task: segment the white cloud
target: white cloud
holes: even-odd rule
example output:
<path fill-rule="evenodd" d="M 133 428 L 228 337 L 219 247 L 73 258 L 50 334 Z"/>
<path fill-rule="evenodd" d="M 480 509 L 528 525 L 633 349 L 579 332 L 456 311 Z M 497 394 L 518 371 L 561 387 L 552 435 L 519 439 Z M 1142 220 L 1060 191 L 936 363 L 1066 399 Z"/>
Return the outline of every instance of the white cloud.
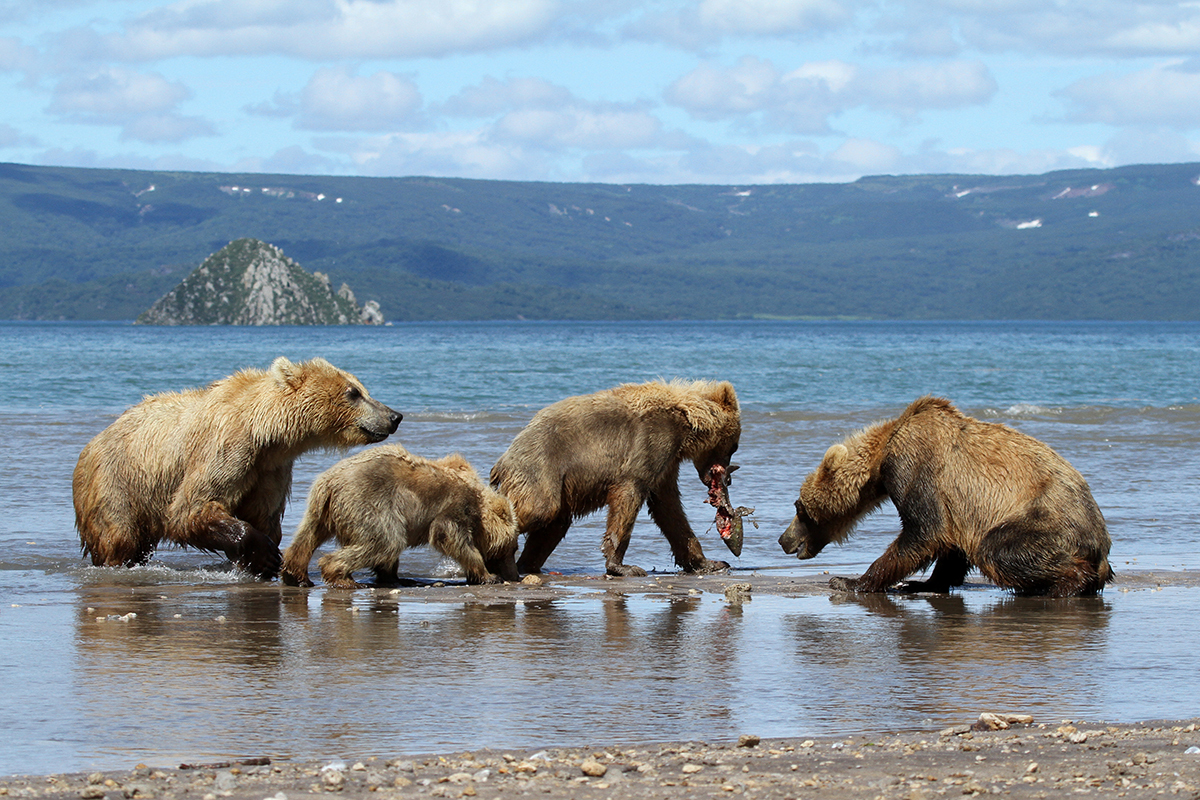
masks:
<path fill-rule="evenodd" d="M 36 49 L 26 45 L 18 39 L 11 37 L 0 37 L 0 71 L 28 71 L 34 68 L 38 58 Z"/>
<path fill-rule="evenodd" d="M 852 138 L 842 143 L 830 156 L 830 160 L 848 165 L 851 172 L 862 174 L 879 173 L 893 170 L 902 160 L 902 154 L 898 147 L 871 140 Z"/>
<path fill-rule="evenodd" d="M 442 110 L 450 115 L 469 117 L 489 117 L 513 108 L 560 108 L 574 102 L 570 90 L 538 77 L 516 78 L 501 81 L 486 75 L 478 85 L 466 87 L 447 101 Z"/>
<path fill-rule="evenodd" d="M 927 109 L 954 109 L 986 103 L 999 88 L 983 63 L 972 61 L 955 61 L 884 68 L 861 67 L 842 61 L 810 62 L 784 75 L 771 62 L 745 56 L 732 68 L 704 64 L 673 83 L 665 92 L 665 99 L 698 119 L 717 120 L 761 115 L 768 126 L 781 126 L 794 133 L 829 133 L 829 117 L 854 108 L 873 108 L 907 119 Z"/>
<path fill-rule="evenodd" d="M 1101 123 L 1117 126 L 1162 126 L 1183 130 L 1200 128 L 1200 74 L 1187 70 L 1183 64 L 1176 62 L 1125 74 L 1105 74 L 1078 80 L 1054 94 L 1065 99 L 1068 104 L 1067 118 L 1072 122 Z"/>
<path fill-rule="evenodd" d="M 638 109 L 604 108 L 589 108 L 576 106 L 559 110 L 533 109 L 514 111 L 503 116 L 496 125 L 494 134 L 497 141 L 514 142 L 529 148 L 577 148 L 596 150 L 649 147 L 655 145 L 662 129 L 660 121 L 649 113 Z"/>
<path fill-rule="evenodd" d="M 173 110 L 179 102 L 188 98 L 191 94 L 181 83 L 169 81 L 158 73 L 139 73 L 115 67 L 65 78 L 55 86 L 49 110 L 57 114 L 86 118 L 102 122 L 119 122 L 132 115 Z"/>
<path fill-rule="evenodd" d="M 66 120 L 95 125 L 113 125 L 122 127 L 121 138 L 147 142 L 177 142 L 200 136 L 212 135 L 214 131 L 210 124 L 200 118 L 181 115 L 176 109 L 177 105 L 191 96 L 191 92 L 180 83 L 169 81 L 157 73 L 139 73 L 119 68 L 108 68 L 85 74 L 71 76 L 62 80 L 54 87 L 48 111 Z"/>
<path fill-rule="evenodd" d="M 360 139 L 326 139 L 316 144 L 327 152 L 341 153 L 350 160 L 355 174 L 386 176 L 416 174 L 521 180 L 554 179 L 556 166 L 542 154 L 529 153 L 517 147 L 492 141 L 484 129 L 457 132 L 407 133 Z"/>
<path fill-rule="evenodd" d="M 490 126 L 483 128 L 489 141 L 507 143 L 532 151 L 557 148 L 578 148 L 600 150 L 653 146 L 662 134 L 662 124 L 643 103 L 591 103 L 575 96 L 566 88 L 539 78 L 512 78 L 502 81 L 488 76 L 477 85 L 467 87 L 448 100 L 440 110 L 452 116 L 491 119 Z"/>
<path fill-rule="evenodd" d="M 835 27 L 851 19 L 851 12 L 836 0 L 700 0 L 696 13 L 702 27 L 728 35 L 744 34 L 777 35 Z"/>
<path fill-rule="evenodd" d="M 286 54 L 303 58 L 373 58 L 439 56 L 459 52 L 474 52 L 527 42 L 545 32 L 555 19 L 557 0 L 302 0 L 185 0 L 155 10 L 128 23 L 123 33 L 104 37 L 106 51 L 113 58 L 140 60 L 187 56 Z"/>
<path fill-rule="evenodd" d="M 358 77 L 345 67 L 319 69 L 300 93 L 298 127 L 311 130 L 384 131 L 413 126 L 422 103 L 420 92 L 411 78 L 382 70 L 366 77 Z"/>
<path fill-rule="evenodd" d="M 22 133 L 11 125 L 4 123 L 0 123 L 0 148 L 8 148 L 32 146 L 37 146 L 37 140 L 33 137 L 28 136 Z"/>

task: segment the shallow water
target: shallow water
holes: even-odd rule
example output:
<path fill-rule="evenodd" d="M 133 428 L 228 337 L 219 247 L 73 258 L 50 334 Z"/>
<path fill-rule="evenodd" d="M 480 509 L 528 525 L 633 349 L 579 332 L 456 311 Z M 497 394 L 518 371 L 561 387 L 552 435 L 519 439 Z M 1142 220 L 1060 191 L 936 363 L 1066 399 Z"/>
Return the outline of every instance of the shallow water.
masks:
<path fill-rule="evenodd" d="M 82 445 L 142 394 L 202 384 L 242 367 L 321 355 L 357 374 L 376 397 L 406 414 L 395 440 L 423 456 L 462 452 L 483 474 L 537 409 L 564 396 L 657 377 L 728 378 L 738 386 L 744 430 L 732 500 L 757 509 L 741 559 L 730 557 L 711 528 L 712 510 L 690 465 L 680 472 L 686 509 L 709 556 L 730 560 L 738 572 L 794 579 L 861 572 L 895 535 L 898 521 L 886 505 L 847 542 L 806 563 L 784 556 L 775 541 L 789 519 L 799 482 L 837 438 L 899 411 L 920 393 L 944 394 L 975 416 L 1008 424 L 1050 443 L 1087 477 L 1110 526 L 1116 571 L 1200 570 L 1195 488 L 1200 484 L 1200 326 L 1069 324 L 562 324 L 403 325 L 384 329 L 149 329 L 112 325 L 0 324 L 0 676 L 6 685 L 0 715 L 13 731 L 0 746 L 0 772 L 46 772 L 244 755 L 352 757 L 480 748 L 816 734 L 933 726 L 968 721 L 984 710 L 1032 712 L 1041 722 L 1076 717 L 1121 721 L 1197 715 L 1200 691 L 1191 656 L 1197 638 L 1199 589 L 1109 590 L 1099 600 L 1021 600 L 981 585 L 947 598 L 769 597 L 730 607 L 717 589 L 682 599 L 657 593 L 653 576 L 625 595 L 611 581 L 564 600 L 488 605 L 476 600 L 428 603 L 380 592 L 303 591 L 252 583 L 205 554 L 164 549 L 149 569 L 105 570 L 85 565 L 72 526 L 70 474 Z M 580 520 L 546 566 L 573 576 L 601 574 L 601 516 Z M 669 578 L 674 569 L 664 540 L 643 514 L 626 559 Z M 340 455 L 316 452 L 298 461 L 293 499 L 284 522 L 285 545 L 302 513 L 308 485 Z M 454 580 L 453 566 L 422 549 L 405 555 L 402 573 Z"/>
<path fill-rule="evenodd" d="M 687 597 L 622 593 L 617 586 L 562 600 L 492 604 L 399 599 L 385 592 L 306 592 L 252 584 L 172 585 L 92 586 L 26 594 L 20 607 L 5 614 L 10 670 L 21 670 L 28 681 L 10 689 L 6 702 L 21 710 L 4 752 L 5 771 L 64 770 L 256 756 L 342 758 L 502 747 L 593 745 L 684 739 L 721 740 L 752 732 L 765 737 L 940 727 L 969 721 L 985 710 L 1028 713 L 1045 722 L 1073 719 L 1124 721 L 1195 713 L 1186 699 L 1200 696 L 1200 675 L 1182 644 L 1200 637 L 1200 618 L 1177 611 L 1195 602 L 1196 589 L 1122 591 L 1087 600 L 1018 599 L 979 586 L 949 597 L 875 598 L 758 596 L 737 607 L 711 591 Z M 18 631 L 61 629 L 48 653 L 38 637 L 22 643 Z"/>

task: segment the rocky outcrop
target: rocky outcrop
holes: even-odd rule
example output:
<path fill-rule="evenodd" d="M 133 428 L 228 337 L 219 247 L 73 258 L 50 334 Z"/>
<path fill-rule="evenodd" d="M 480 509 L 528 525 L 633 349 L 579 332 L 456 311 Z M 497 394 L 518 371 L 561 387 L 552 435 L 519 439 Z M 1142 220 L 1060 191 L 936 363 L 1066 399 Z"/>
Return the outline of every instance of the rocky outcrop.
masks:
<path fill-rule="evenodd" d="M 319 272 L 309 273 L 275 246 L 256 239 L 244 238 L 235 241 L 210 256 L 175 288 L 137 318 L 137 324 L 160 325 L 318 325 L 383 324 L 383 317 L 376 302 L 370 301 L 361 309 L 350 289 L 345 283 L 334 293 L 327 275 Z"/>

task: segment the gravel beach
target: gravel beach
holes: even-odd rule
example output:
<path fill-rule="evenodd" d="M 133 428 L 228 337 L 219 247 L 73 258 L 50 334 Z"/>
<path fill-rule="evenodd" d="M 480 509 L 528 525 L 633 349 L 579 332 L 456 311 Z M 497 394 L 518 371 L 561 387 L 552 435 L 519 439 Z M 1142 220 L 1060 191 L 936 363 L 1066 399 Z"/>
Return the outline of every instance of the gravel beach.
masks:
<path fill-rule="evenodd" d="M 689 742 L 606 748 L 571 747 L 531 751 L 484 751 L 394 759 L 366 758 L 360 761 L 262 763 L 266 758 L 160 768 L 138 765 L 126 771 L 0 779 L 0 795 L 12 797 L 79 798 L 98 800 L 195 798 L 199 800 L 280 800 L 333 795 L 352 797 L 408 797 L 671 798 L 715 798 L 735 796 L 759 798 L 920 798 L 995 795 L 1016 798 L 1046 798 L 1076 795 L 1107 797 L 1200 797 L 1200 724 L 1197 720 L 1121 725 L 1082 722 L 1031 723 L 995 715 L 975 721 L 974 728 L 1000 726 L 999 730 L 974 730 L 967 724 L 937 731 L 832 738 L 760 740 L 752 734 L 724 743 Z"/>

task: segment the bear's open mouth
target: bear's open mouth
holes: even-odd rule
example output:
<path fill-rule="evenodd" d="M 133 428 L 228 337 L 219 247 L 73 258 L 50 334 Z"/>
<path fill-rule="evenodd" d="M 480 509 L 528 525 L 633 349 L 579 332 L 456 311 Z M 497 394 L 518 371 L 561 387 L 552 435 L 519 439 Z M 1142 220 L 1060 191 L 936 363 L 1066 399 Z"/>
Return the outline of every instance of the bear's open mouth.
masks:
<path fill-rule="evenodd" d="M 740 557 L 743 541 L 743 525 L 742 518 L 753 514 L 755 509 L 744 507 L 732 507 L 728 491 L 730 480 L 729 473 L 736 469 L 736 465 L 729 469 L 719 464 L 714 464 L 709 470 L 708 497 L 705 502 L 717 508 L 714 523 L 723 541 L 735 556 Z M 751 521 L 757 528 L 757 521 Z"/>

